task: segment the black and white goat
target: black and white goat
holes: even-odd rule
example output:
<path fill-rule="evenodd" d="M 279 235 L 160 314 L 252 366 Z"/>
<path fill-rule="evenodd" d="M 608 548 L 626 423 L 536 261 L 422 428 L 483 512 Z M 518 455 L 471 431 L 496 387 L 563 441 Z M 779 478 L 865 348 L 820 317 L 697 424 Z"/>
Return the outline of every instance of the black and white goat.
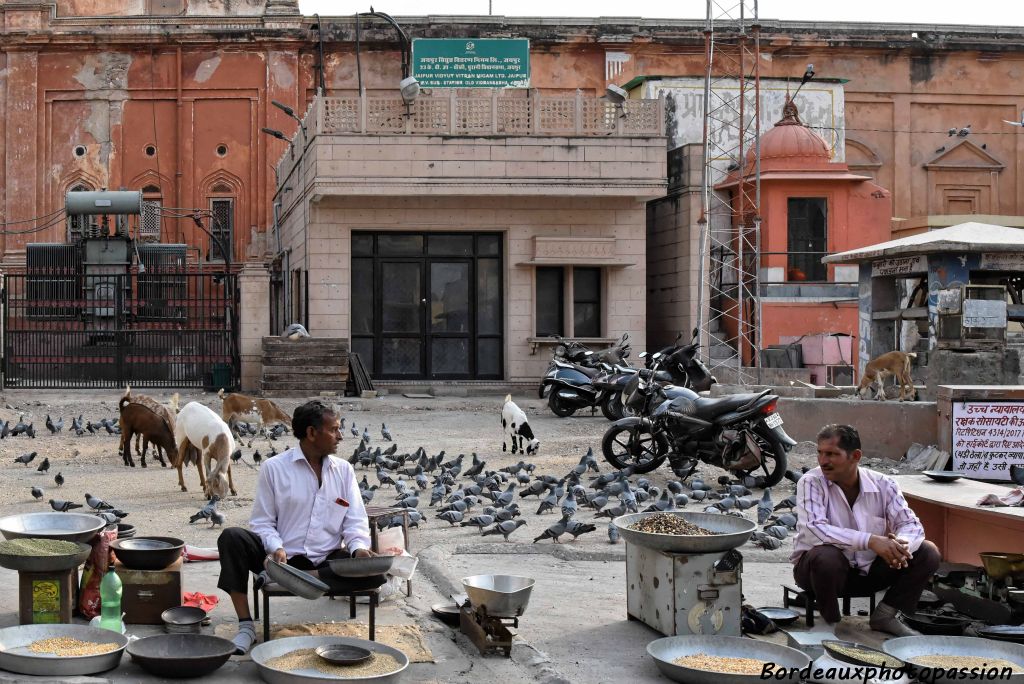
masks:
<path fill-rule="evenodd" d="M 501 414 L 501 421 L 506 437 L 511 439 L 511 454 L 522 453 L 533 455 L 538 452 L 540 443 L 535 437 L 527 419 L 525 412 L 513 402 L 510 393 L 505 399 Z M 508 451 L 507 440 L 503 439 L 502 451 Z"/>

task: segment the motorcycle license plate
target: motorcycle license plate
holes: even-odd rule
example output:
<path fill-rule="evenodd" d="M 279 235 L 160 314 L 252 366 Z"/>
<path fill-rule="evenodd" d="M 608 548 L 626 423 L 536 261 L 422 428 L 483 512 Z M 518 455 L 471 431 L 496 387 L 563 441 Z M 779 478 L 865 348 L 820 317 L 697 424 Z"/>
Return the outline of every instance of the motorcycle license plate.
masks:
<path fill-rule="evenodd" d="M 764 418 L 764 422 L 765 426 L 771 429 L 778 427 L 782 425 L 784 421 L 781 415 L 777 413 L 771 413 Z"/>

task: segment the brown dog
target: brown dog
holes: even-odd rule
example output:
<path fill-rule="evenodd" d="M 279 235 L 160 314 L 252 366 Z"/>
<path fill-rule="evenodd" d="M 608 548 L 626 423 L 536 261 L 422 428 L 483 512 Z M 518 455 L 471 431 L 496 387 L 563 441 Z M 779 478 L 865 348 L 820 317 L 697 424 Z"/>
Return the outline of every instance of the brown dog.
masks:
<path fill-rule="evenodd" d="M 881 355 L 868 363 L 863 374 L 857 389 L 857 393 L 862 399 L 867 398 L 867 393 L 871 387 L 875 386 L 875 398 L 882 401 L 886 399 L 884 384 L 885 378 L 890 375 L 894 376 L 899 387 L 899 401 L 903 401 L 906 394 L 912 401 L 915 397 L 916 391 L 910 374 L 911 361 L 917 354 L 893 351 Z"/>
<path fill-rule="evenodd" d="M 291 417 L 284 412 L 271 400 L 263 398 L 255 398 L 239 393 L 225 394 L 222 388 L 217 394 L 223 400 L 222 411 L 222 419 L 233 428 L 236 420 L 248 414 L 255 413 L 259 416 L 259 426 L 261 431 L 275 423 L 283 423 L 291 429 Z"/>

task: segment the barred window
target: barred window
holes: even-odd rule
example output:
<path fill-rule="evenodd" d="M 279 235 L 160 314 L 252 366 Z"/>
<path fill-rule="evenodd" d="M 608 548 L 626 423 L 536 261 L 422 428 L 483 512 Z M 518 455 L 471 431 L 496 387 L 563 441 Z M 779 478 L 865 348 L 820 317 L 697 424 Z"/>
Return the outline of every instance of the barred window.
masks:
<path fill-rule="evenodd" d="M 142 189 L 144 202 L 141 215 L 139 237 L 143 242 L 159 242 L 161 235 L 161 216 L 160 211 L 162 204 L 162 194 L 160 188 L 155 186 L 148 186 Z"/>
<path fill-rule="evenodd" d="M 234 200 L 230 198 L 211 199 L 211 211 L 212 217 L 209 229 L 214 238 L 211 242 L 209 256 L 210 260 L 224 260 L 218 241 L 228 250 L 232 250 Z"/>

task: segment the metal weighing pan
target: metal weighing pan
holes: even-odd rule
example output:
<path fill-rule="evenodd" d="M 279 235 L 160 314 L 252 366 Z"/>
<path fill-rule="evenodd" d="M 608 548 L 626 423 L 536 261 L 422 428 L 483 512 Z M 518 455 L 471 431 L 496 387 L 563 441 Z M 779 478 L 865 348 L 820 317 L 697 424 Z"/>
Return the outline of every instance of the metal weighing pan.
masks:
<path fill-rule="evenodd" d="M 251 652 L 251 658 L 256 664 L 262 679 L 269 684 L 334 684 L 338 682 L 353 681 L 377 684 L 391 684 L 400 680 L 409 663 L 408 657 L 400 650 L 379 642 L 346 637 L 327 636 L 297 637 L 279 638 L 255 646 Z M 398 660 L 400 667 L 397 671 L 383 675 L 346 678 L 336 677 L 313 669 L 288 672 L 267 666 L 267 661 L 300 649 L 315 649 L 321 646 L 339 644 L 352 645 L 380 653 L 389 654 Z"/>
<path fill-rule="evenodd" d="M 648 548 L 675 553 L 702 553 L 723 552 L 744 545 L 757 526 L 753 521 L 734 516 L 674 511 L 667 513 L 639 513 L 623 515 L 613 521 L 621 536 L 629 543 Z M 629 527 L 647 516 L 665 514 L 678 516 L 690 523 L 711 531 L 713 535 L 674 535 L 640 532 Z"/>
<path fill-rule="evenodd" d="M 783 626 L 791 624 L 799 618 L 801 614 L 794 610 L 782 607 L 761 607 L 755 609 L 756 612 L 771 620 L 777 625 Z"/>
<path fill-rule="evenodd" d="M 986 657 L 1003 659 L 1013 663 L 1024 670 L 1024 645 L 981 638 L 944 636 L 913 636 L 892 639 L 885 641 L 882 646 L 883 651 L 919 667 L 923 667 L 916 662 L 919 657 L 932 655 Z M 1012 674 L 1009 678 L 997 680 L 1011 684 L 1024 684 L 1024 672 Z M 943 678 L 935 678 L 934 682 L 955 681 Z"/>
<path fill-rule="evenodd" d="M 835 640 L 823 640 L 821 645 L 830 657 L 842 663 L 865 666 L 880 667 L 877 659 L 881 658 L 887 661 L 886 669 L 899 669 L 905 667 L 906 663 L 895 656 L 873 648 L 847 641 Z M 836 647 L 843 647 L 842 651 Z"/>
<path fill-rule="evenodd" d="M 57 572 L 77 567 L 83 563 L 88 558 L 92 551 L 92 546 L 79 542 L 68 542 L 78 546 L 75 552 L 63 555 L 52 556 L 32 556 L 0 554 L 0 567 L 18 571 L 37 572 Z"/>
<path fill-rule="evenodd" d="M 235 653 L 235 645 L 229 640 L 211 635 L 191 634 L 162 634 L 147 637 L 134 641 L 128 646 L 127 650 L 132 659 L 148 672 L 163 678 L 193 678 L 205 676 L 219 669 Z"/>
<path fill-rule="evenodd" d="M 431 606 L 432 612 L 436 617 L 449 626 L 458 627 L 460 623 L 460 610 L 459 606 L 453 603 L 438 603 Z"/>
<path fill-rule="evenodd" d="M 87 542 L 106 526 L 106 521 L 98 516 L 80 513 L 39 512 L 6 516 L 0 520 L 0 533 L 7 539 L 29 537 L 55 539 L 78 542 Z"/>
<path fill-rule="evenodd" d="M 649 642 L 647 652 L 655 661 L 662 674 L 672 680 L 686 684 L 752 684 L 756 682 L 800 682 L 799 674 L 781 679 L 773 677 L 769 680 L 761 678 L 760 674 L 752 675 L 729 674 L 695 669 L 677 665 L 672 661 L 683 656 L 699 654 L 724 657 L 755 659 L 778 664 L 791 673 L 791 668 L 802 669 L 812 662 L 808 656 L 796 649 L 772 643 L 740 637 L 714 636 L 682 636 L 668 637 Z"/>
<path fill-rule="evenodd" d="M 488 616 L 505 617 L 518 617 L 524 615 L 535 581 L 531 578 L 512 575 L 478 575 L 463 578 L 462 582 L 473 608 L 483 608 Z"/>
<path fill-rule="evenodd" d="M 296 595 L 309 600 L 315 600 L 330 590 L 329 586 L 313 575 L 286 564 L 279 563 L 269 557 L 266 562 L 266 570 L 269 577 L 275 582 Z"/>
<path fill-rule="evenodd" d="M 347 577 L 354 578 L 384 575 L 390 571 L 395 559 L 395 556 L 374 556 L 376 557 L 357 558 L 335 559 L 328 561 L 331 571 L 340 577 Z"/>
<path fill-rule="evenodd" d="M 986 573 L 991 579 L 1000 580 L 1010 576 L 1024 575 L 1024 554 L 1016 553 L 990 552 L 983 552 L 979 554 Z"/>
<path fill-rule="evenodd" d="M 0 629 L 0 669 L 21 674 L 48 676 L 52 677 L 88 675 L 106 671 L 118 666 L 128 641 L 126 636 L 109 630 L 81 625 L 69 624 L 40 624 L 36 625 L 21 625 Z M 113 651 L 96 655 L 70 656 L 34 653 L 28 650 L 29 645 L 39 640 L 62 637 L 97 643 L 116 643 L 118 647 Z"/>
<path fill-rule="evenodd" d="M 978 630 L 978 634 L 984 638 L 1011 642 L 1019 644 L 1024 644 L 1024 626 L 1001 625 L 999 626 L 989 626 Z"/>

